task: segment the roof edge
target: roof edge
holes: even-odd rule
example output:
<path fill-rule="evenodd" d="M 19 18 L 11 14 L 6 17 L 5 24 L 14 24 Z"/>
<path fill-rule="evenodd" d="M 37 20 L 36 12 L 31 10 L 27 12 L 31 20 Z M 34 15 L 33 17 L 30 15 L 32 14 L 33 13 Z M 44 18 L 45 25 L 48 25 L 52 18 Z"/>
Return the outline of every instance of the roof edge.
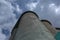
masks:
<path fill-rule="evenodd" d="M 43 22 L 47 22 L 51 25 L 52 25 L 50 21 L 46 20 L 40 20 Z"/>

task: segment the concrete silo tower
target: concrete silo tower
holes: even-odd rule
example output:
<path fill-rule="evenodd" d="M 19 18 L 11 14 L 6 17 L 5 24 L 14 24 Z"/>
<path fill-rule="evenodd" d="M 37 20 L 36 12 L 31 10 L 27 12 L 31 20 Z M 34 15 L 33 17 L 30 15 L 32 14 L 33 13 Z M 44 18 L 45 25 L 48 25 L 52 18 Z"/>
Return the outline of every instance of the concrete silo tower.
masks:
<path fill-rule="evenodd" d="M 35 12 L 29 11 L 25 11 L 27 12 L 24 12 L 18 20 L 12 31 L 11 35 L 10 40 L 55 40 L 54 36 L 51 34 L 51 33 L 46 27 L 40 20 L 38 16 Z"/>

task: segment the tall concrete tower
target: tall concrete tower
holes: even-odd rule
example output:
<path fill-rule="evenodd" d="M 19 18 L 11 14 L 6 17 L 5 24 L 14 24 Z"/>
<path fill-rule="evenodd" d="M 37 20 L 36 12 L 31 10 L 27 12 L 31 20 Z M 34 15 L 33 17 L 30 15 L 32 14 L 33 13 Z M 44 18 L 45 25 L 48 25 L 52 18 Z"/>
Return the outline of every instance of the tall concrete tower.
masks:
<path fill-rule="evenodd" d="M 28 12 L 24 12 L 19 19 L 16 24 L 12 31 L 11 35 L 10 40 L 55 40 L 54 36 L 51 34 L 51 33 L 46 27 L 40 20 L 36 13 L 35 13 L 31 11 L 26 11 Z"/>

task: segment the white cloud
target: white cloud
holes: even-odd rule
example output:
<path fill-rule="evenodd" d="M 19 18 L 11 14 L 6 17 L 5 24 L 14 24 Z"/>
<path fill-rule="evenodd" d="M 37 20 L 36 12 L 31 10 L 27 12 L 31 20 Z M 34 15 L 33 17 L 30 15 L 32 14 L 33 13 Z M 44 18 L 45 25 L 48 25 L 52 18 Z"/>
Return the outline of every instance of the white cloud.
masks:
<path fill-rule="evenodd" d="M 4 28 L 8 28 L 10 31 L 10 33 L 12 29 L 16 22 L 17 21 L 16 16 L 13 12 L 15 10 L 19 12 L 23 11 L 21 9 L 20 11 L 18 4 L 16 8 L 13 7 L 10 2 L 4 0 L 0 0 L 0 29 Z M 6 36 L 4 34 L 3 35 L 1 31 L 0 34 L 0 40 L 6 40 Z"/>
<path fill-rule="evenodd" d="M 39 2 L 33 2 L 31 3 L 27 3 L 27 5 L 26 5 L 29 10 L 34 10 Z"/>
<path fill-rule="evenodd" d="M 51 7 L 56 6 L 54 5 L 56 4 L 52 3 L 48 5 L 50 6 L 48 7 Z"/>
<path fill-rule="evenodd" d="M 6 38 L 7 37 L 3 34 L 2 33 L 2 29 L 0 27 L 0 40 L 5 40 Z"/>
<path fill-rule="evenodd" d="M 49 4 L 49 6 L 50 10 L 55 11 L 55 9 L 58 7 L 53 3 Z"/>
<path fill-rule="evenodd" d="M 60 13 L 60 6 L 56 8 L 55 11 L 58 16 Z"/>
<path fill-rule="evenodd" d="M 50 11 L 55 12 L 56 15 L 59 15 L 60 13 L 60 6 L 56 6 L 54 3 L 50 3 L 52 4 L 49 4 L 49 7 Z"/>
<path fill-rule="evenodd" d="M 19 13 L 20 10 L 19 5 L 17 5 L 16 8 Z"/>
<path fill-rule="evenodd" d="M 15 10 L 20 13 L 22 13 L 22 9 L 20 8 L 18 4 L 17 3 L 16 8 Z"/>
<path fill-rule="evenodd" d="M 0 3 L 1 4 L 0 7 L 0 24 L 4 22 L 4 23 L 9 21 L 13 21 L 13 23 L 15 19 L 16 21 L 15 17 L 14 13 L 13 15 L 12 5 L 9 3 L 5 1 L 5 3 L 1 2 L 3 3 Z"/>
<path fill-rule="evenodd" d="M 43 5 L 42 5 L 40 6 L 41 10 L 42 12 L 44 7 Z"/>
<path fill-rule="evenodd" d="M 0 40 L 6 40 L 6 36 L 4 34 L 0 33 Z"/>
<path fill-rule="evenodd" d="M 53 26 L 58 27 L 56 28 L 60 28 L 59 26 L 60 24 L 60 17 L 59 19 L 60 15 L 60 6 L 58 6 L 54 3 L 50 3 L 52 4 L 49 4 L 49 9 L 50 13 L 54 15 L 51 15 L 52 19 Z"/>

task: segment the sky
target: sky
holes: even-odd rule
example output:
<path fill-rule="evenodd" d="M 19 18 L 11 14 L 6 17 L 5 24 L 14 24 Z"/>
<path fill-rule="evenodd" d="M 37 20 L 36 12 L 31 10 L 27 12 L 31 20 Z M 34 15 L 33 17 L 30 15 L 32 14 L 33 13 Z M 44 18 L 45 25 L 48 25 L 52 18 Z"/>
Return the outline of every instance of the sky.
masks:
<path fill-rule="evenodd" d="M 22 0 L 24 1 L 20 0 L 0 0 L 0 40 L 8 40 L 11 34 L 11 30 L 12 30 L 15 24 L 22 13 L 29 10 L 33 11 L 37 13 L 40 19 L 44 19 L 48 20 L 52 23 L 53 27 L 57 27 L 60 28 L 60 0 Z"/>

